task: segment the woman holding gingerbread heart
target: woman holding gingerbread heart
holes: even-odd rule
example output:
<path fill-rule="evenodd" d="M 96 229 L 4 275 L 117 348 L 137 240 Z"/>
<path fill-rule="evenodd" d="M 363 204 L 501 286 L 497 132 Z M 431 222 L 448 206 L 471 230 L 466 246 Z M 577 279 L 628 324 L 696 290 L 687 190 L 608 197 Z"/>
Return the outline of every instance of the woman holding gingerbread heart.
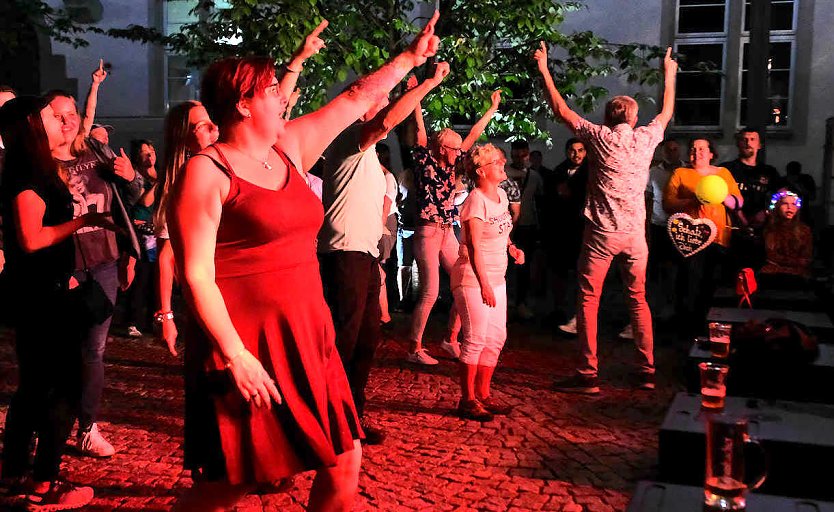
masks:
<path fill-rule="evenodd" d="M 721 278 L 731 233 L 731 222 L 729 212 L 741 209 L 743 201 L 738 185 L 728 169 L 712 165 L 718 155 L 711 140 L 697 137 L 690 142 L 690 166 L 675 169 L 664 192 L 663 205 L 668 214 L 684 213 L 695 219 L 709 219 L 714 224 L 716 232 L 714 240 L 708 247 L 681 260 L 676 286 L 676 312 L 687 335 L 700 333 L 706 329 L 706 317 L 710 303 L 718 282 Z M 722 184 L 726 184 L 727 193 L 725 194 Z M 719 177 L 724 183 L 717 180 L 711 176 Z"/>

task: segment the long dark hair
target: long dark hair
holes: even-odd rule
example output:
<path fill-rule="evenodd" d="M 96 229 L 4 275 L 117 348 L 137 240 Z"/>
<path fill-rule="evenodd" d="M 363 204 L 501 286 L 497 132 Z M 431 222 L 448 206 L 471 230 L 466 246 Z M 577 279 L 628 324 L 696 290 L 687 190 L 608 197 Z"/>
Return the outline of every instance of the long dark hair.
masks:
<path fill-rule="evenodd" d="M 157 166 L 157 182 L 159 186 L 155 201 L 154 225 L 159 228 L 167 224 L 166 211 L 171 190 L 180 170 L 190 156 L 189 145 L 189 137 L 191 137 L 191 127 L 189 123 L 189 115 L 192 109 L 202 104 L 195 101 L 187 101 L 170 108 L 166 116 L 164 126 L 164 152 L 161 166 Z"/>
<path fill-rule="evenodd" d="M 51 156 L 48 138 L 40 114 L 40 109 L 33 103 L 31 111 L 25 117 L 21 116 L 7 122 L 2 128 L 2 137 L 6 148 L 5 161 L 3 169 L 2 194 L 7 200 L 11 199 L 10 195 L 20 193 L 20 185 L 29 183 L 58 191 L 65 190 L 69 196 L 65 179 L 65 173 Z"/>

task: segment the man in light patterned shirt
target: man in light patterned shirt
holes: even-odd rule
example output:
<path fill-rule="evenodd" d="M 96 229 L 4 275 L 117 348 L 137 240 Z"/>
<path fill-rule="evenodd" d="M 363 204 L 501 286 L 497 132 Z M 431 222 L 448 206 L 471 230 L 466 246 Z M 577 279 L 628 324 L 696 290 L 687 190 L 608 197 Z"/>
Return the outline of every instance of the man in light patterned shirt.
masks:
<path fill-rule="evenodd" d="M 534 56 L 544 80 L 548 100 L 555 113 L 587 146 L 590 159 L 589 177 L 585 210 L 586 225 L 578 267 L 579 278 L 578 333 L 583 358 L 574 377 L 555 383 L 556 390 L 588 394 L 598 394 L 597 319 L 600 298 L 605 277 L 613 260 L 618 259 L 627 292 L 634 337 L 640 356 L 639 389 L 655 389 L 654 374 L 653 341 L 651 313 L 645 297 L 645 285 L 648 250 L 645 235 L 646 211 L 644 193 L 647 184 L 651 159 L 673 114 L 677 64 L 671 57 L 671 47 L 667 51 L 664 61 L 665 89 L 661 113 L 647 126 L 636 128 L 638 105 L 632 97 L 616 96 L 606 104 L 604 125 L 597 125 L 589 122 L 570 109 L 556 88 L 548 68 L 546 45 L 542 43 Z"/>

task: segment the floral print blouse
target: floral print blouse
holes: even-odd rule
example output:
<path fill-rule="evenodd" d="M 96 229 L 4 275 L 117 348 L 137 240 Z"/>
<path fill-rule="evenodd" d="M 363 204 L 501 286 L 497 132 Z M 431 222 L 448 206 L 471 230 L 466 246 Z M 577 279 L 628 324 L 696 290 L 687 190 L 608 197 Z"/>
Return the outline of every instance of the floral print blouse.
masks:
<path fill-rule="evenodd" d="M 419 212 L 419 220 L 426 222 L 442 224 L 452 224 L 457 221 L 457 210 L 454 203 L 455 189 L 455 166 L 446 167 L 439 164 L 425 147 L 419 146 L 413 149 L 413 155 L 415 166 L 416 199 Z"/>

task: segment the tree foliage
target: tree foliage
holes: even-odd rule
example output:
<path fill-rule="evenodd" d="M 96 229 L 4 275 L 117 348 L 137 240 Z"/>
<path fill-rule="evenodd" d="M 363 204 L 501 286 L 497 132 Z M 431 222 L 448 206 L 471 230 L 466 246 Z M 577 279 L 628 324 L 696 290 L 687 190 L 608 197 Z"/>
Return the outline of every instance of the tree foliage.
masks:
<path fill-rule="evenodd" d="M 443 41 L 438 58 L 450 62 L 452 73 L 423 103 L 431 127 L 466 124 L 487 109 L 491 91 L 501 88 L 505 100 L 487 131 L 491 135 L 549 138 L 536 122 L 549 112 L 538 84 L 532 53 L 539 40 L 545 40 L 551 48 L 551 66 L 557 86 L 569 99 L 586 111 L 608 92 L 594 82 L 599 77 L 621 75 L 630 82 L 650 86 L 659 82 L 660 72 L 652 60 L 662 55 L 661 48 L 639 44 L 614 44 L 588 31 L 565 33 L 558 29 L 571 12 L 587 7 L 582 2 L 553 0 L 440 0 L 441 20 L 436 31 Z M 54 39 L 83 46 L 83 31 L 105 33 L 111 36 L 164 45 L 187 56 L 190 63 L 199 68 L 216 59 L 232 55 L 270 55 L 279 63 L 287 60 L 306 35 L 325 17 L 331 23 L 322 36 L 328 47 L 307 62 L 300 84 L 303 92 L 298 108 L 305 112 L 325 102 L 329 89 L 355 75 L 364 73 L 401 51 L 426 20 L 419 13 L 430 13 L 435 3 L 424 0 L 196 0 L 194 10 L 195 20 L 182 26 L 178 33 L 165 35 L 152 28 L 136 26 L 106 30 L 72 23 L 68 17 L 38 1 L 14 0 L 26 4 L 46 22 L 42 24 Z M 425 69 L 416 71 L 422 76 L 433 70 Z M 40 11 L 30 6 L 41 4 Z"/>

